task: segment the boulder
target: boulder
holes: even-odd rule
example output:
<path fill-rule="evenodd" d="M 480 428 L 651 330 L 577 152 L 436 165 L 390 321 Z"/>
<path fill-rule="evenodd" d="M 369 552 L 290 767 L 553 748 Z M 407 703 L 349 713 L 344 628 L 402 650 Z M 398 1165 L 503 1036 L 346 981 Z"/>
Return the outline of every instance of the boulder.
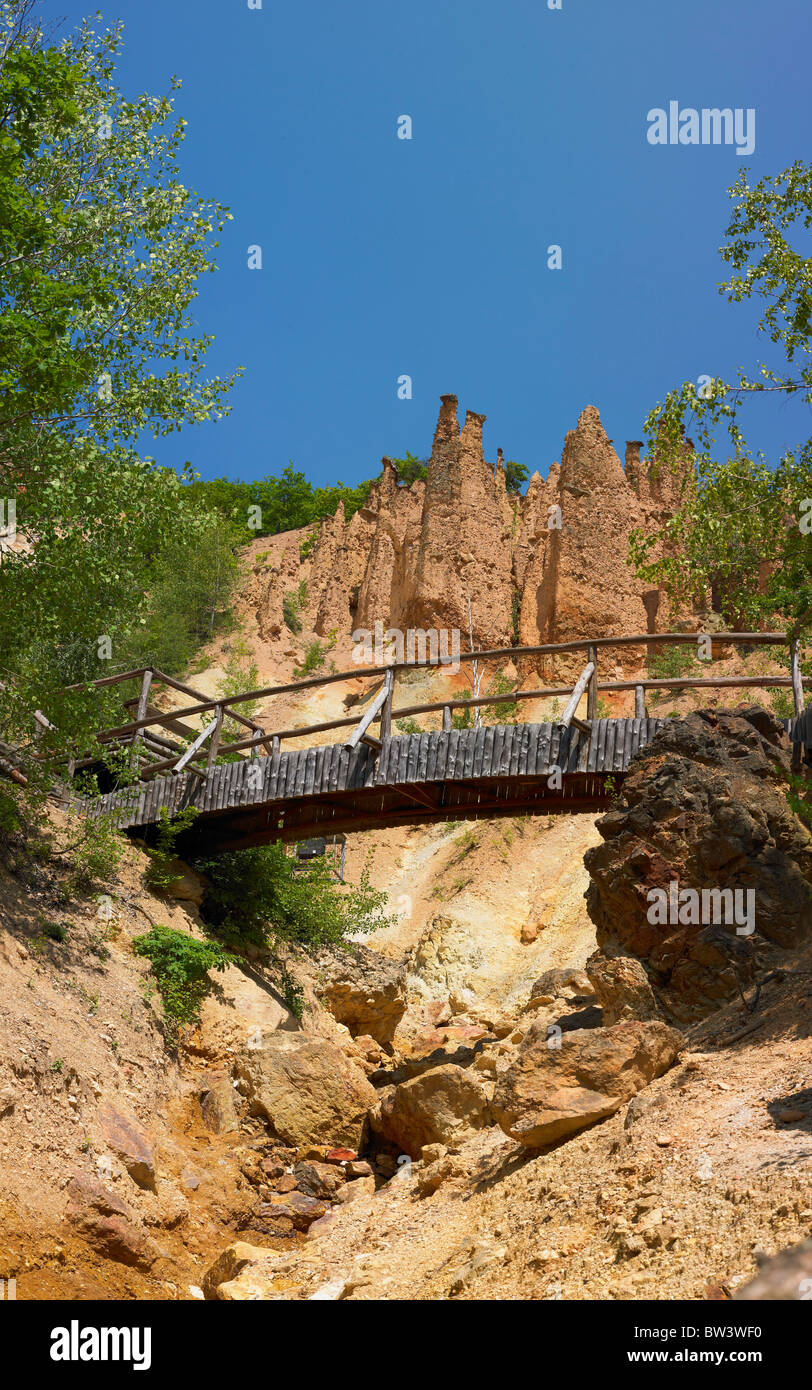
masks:
<path fill-rule="evenodd" d="M 201 906 L 209 885 L 208 879 L 178 858 L 174 858 L 165 866 L 167 871 L 173 873 L 177 876 L 163 890 L 166 897 L 179 901 L 190 903 L 197 907 Z"/>
<path fill-rule="evenodd" d="M 448 1155 L 431 1162 L 427 1165 L 420 1168 L 417 1173 L 417 1190 L 422 1197 L 431 1195 L 447 1182 L 468 1177 L 468 1170 L 459 1158 L 453 1155 Z"/>
<path fill-rule="evenodd" d="M 344 1170 L 338 1165 L 313 1161 L 305 1161 L 295 1164 L 292 1176 L 300 1191 L 310 1196 L 325 1200 L 331 1200 L 347 1180 Z"/>
<path fill-rule="evenodd" d="M 156 1178 L 154 1149 L 151 1139 L 137 1121 L 124 1115 L 109 1104 L 99 1110 L 99 1121 L 102 1134 L 109 1148 L 120 1158 L 133 1181 L 140 1187 L 154 1191 Z"/>
<path fill-rule="evenodd" d="M 226 1074 L 209 1076 L 201 1087 L 200 1098 L 201 1110 L 204 1123 L 209 1130 L 219 1134 L 237 1131 L 239 1125 L 232 1082 Z"/>
<path fill-rule="evenodd" d="M 259 1207 L 257 1218 L 260 1225 L 267 1226 L 272 1230 L 278 1226 L 284 1229 L 292 1228 L 305 1233 L 314 1222 L 325 1216 L 327 1208 L 324 1202 L 302 1192 L 295 1191 L 284 1194 L 274 1194 Z"/>
<path fill-rule="evenodd" d="M 380 1094 L 377 1105 L 370 1112 L 370 1124 L 374 1132 L 399 1148 L 413 1159 L 418 1159 L 425 1145 L 444 1144 L 449 1147 L 456 1146 L 492 1122 L 487 1093 L 478 1075 L 453 1064 L 437 1067 Z"/>
<path fill-rule="evenodd" d="M 319 994 L 325 1006 L 337 1021 L 346 1026 L 354 1037 L 362 1036 L 384 1045 L 390 1043 L 407 1005 L 405 965 L 362 946 L 323 953 L 318 957 L 319 977 Z"/>
<path fill-rule="evenodd" d="M 527 1148 L 540 1148 L 611 1115 L 654 1078 L 664 1073 L 677 1058 L 682 1040 L 679 1032 L 660 1022 L 624 1022 L 611 1027 L 565 1032 L 552 1047 L 543 1021 L 539 1021 L 530 1026 L 511 1066 L 498 1076 L 492 1103 L 494 1116 L 504 1132 Z"/>
<path fill-rule="evenodd" d="M 585 899 L 603 957 L 639 957 L 664 1011 L 682 1022 L 701 1018 L 738 994 L 765 969 L 774 969 L 812 936 L 812 836 L 795 815 L 785 797 L 792 747 L 780 723 L 767 711 L 756 705 L 729 712 L 699 711 L 667 724 L 633 761 L 618 805 L 597 823 L 605 842 L 589 850 L 584 858 L 591 880 Z M 752 897 L 752 921 L 732 921 L 733 893 L 739 894 L 740 914 Z M 668 900 L 669 891 L 681 896 L 688 889 L 684 910 Z"/>
<path fill-rule="evenodd" d="M 735 1292 L 734 1299 L 743 1301 L 783 1300 L 812 1300 L 812 1239 L 807 1239 L 800 1244 L 781 1251 L 775 1256 L 763 1261 L 756 1277 Z"/>
<path fill-rule="evenodd" d="M 241 1080 L 251 1114 L 263 1117 L 275 1135 L 286 1144 L 299 1148 L 315 1145 L 346 1145 L 355 1152 L 360 1147 L 365 1130 L 367 1112 L 377 1101 L 377 1094 L 361 1070 L 328 1040 L 303 1033 L 278 1032 L 268 1037 L 261 1048 L 244 1052 L 235 1062 L 235 1074 Z"/>
<path fill-rule="evenodd" d="M 81 1172 L 75 1172 L 67 1187 L 69 1202 L 64 1216 L 95 1251 L 110 1260 L 145 1271 L 150 1269 L 160 1254 L 159 1250 L 137 1225 L 124 1203 L 97 1180 Z"/>
<path fill-rule="evenodd" d="M 273 1291 L 273 1280 L 276 1268 L 283 1260 L 277 1252 L 237 1240 L 223 1251 L 204 1276 L 202 1287 L 206 1299 L 213 1300 L 239 1301 L 261 1299 Z"/>
<path fill-rule="evenodd" d="M 254 976 L 235 966 L 231 966 L 216 975 L 216 990 L 210 993 L 202 1002 L 200 1026 L 185 1044 L 188 1051 L 219 1062 L 223 1066 L 229 1065 L 234 1053 L 261 1047 L 265 1039 L 278 1031 L 297 1032 L 301 1030 L 300 1023 L 281 1001 L 271 985 L 265 982 L 259 972 Z"/>
<path fill-rule="evenodd" d="M 551 968 L 543 973 L 532 985 L 530 991 L 530 1001 L 549 1002 L 558 999 L 570 1002 L 591 999 L 594 993 L 594 987 L 585 971 L 575 968 Z"/>
<path fill-rule="evenodd" d="M 343 1205 L 350 1203 L 362 1197 L 374 1195 L 376 1188 L 374 1176 L 362 1176 L 346 1183 L 336 1194 L 335 1200 L 338 1204 Z"/>
<path fill-rule="evenodd" d="M 608 958 L 597 950 L 586 962 L 586 972 L 591 982 L 602 1010 L 604 1027 L 629 1019 L 649 1020 L 661 1017 L 655 996 L 643 964 L 635 957 L 628 956 Z"/>

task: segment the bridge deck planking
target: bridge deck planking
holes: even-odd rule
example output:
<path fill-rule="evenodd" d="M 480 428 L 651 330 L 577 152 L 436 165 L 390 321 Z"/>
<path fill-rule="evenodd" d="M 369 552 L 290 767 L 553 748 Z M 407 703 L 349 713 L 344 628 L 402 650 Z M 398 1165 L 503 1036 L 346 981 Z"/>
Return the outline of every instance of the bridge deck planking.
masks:
<path fill-rule="evenodd" d="M 205 780 L 191 772 L 161 774 L 151 782 L 104 795 L 95 802 L 77 801 L 76 806 L 90 817 L 107 813 L 114 815 L 121 829 L 146 829 L 158 822 L 163 806 L 171 817 L 185 806 L 195 806 L 201 811 L 189 836 L 203 840 L 213 850 L 279 839 L 309 838 L 311 834 L 419 821 L 579 809 L 600 809 L 609 802 L 608 778 L 624 777 L 634 756 L 668 722 L 664 719 L 636 718 L 594 720 L 591 736 L 554 724 L 500 725 L 390 737 L 379 751 L 362 743 L 350 750 L 339 744 L 270 754 L 216 766 Z M 562 771 L 561 791 L 551 791 L 546 782 L 555 766 Z"/>
<path fill-rule="evenodd" d="M 632 756 L 647 743 L 664 720 L 596 720 L 591 739 L 575 729 L 563 730 L 556 724 L 500 725 L 390 737 L 379 752 L 362 743 L 350 751 L 340 745 L 273 753 L 215 767 L 205 780 L 189 772 L 161 775 L 148 784 L 110 793 L 93 803 L 79 803 L 88 816 L 111 812 L 122 829 L 145 829 L 159 820 L 162 806 L 170 816 L 189 804 L 200 809 L 199 823 L 223 824 L 225 838 L 228 819 L 267 810 L 272 824 L 265 838 L 276 838 L 278 817 L 294 806 L 300 835 L 304 836 L 308 802 L 313 828 L 358 814 L 371 826 L 399 816 L 408 801 L 416 819 L 433 814 L 461 815 L 466 808 L 482 814 L 526 801 L 557 803 L 543 784 L 554 767 L 560 766 L 565 785 L 557 799 L 563 804 L 572 798 L 605 801 L 605 776 L 626 771 Z M 374 790 L 382 793 L 376 810 L 365 794 Z M 456 785 L 459 793 L 447 795 L 447 787 Z"/>

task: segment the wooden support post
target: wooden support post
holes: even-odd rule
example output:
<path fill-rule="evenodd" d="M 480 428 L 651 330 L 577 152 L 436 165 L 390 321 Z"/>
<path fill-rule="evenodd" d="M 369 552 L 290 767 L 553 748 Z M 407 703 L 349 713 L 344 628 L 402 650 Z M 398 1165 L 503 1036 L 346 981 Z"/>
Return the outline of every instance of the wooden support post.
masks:
<path fill-rule="evenodd" d="M 281 747 L 281 741 L 278 735 L 273 735 L 271 742 L 271 751 L 272 755 L 276 755 L 280 753 Z"/>
<path fill-rule="evenodd" d="M 36 709 L 34 712 L 34 741 L 38 742 L 43 728 L 51 728 L 50 723 L 40 710 Z"/>
<path fill-rule="evenodd" d="M 635 712 L 634 717 L 638 719 L 642 719 L 646 718 L 645 692 L 643 684 L 637 684 L 635 687 Z"/>
<path fill-rule="evenodd" d="M 792 769 L 795 773 L 800 771 L 803 763 L 804 749 L 801 740 L 802 734 L 797 725 L 804 712 L 804 702 L 803 685 L 800 666 L 800 639 L 796 639 L 791 645 L 791 677 L 794 701 L 797 740 L 793 738 L 792 753 Z"/>
<path fill-rule="evenodd" d="M 804 698 L 800 662 L 800 639 L 796 639 L 793 643 L 791 649 L 791 675 L 796 718 L 800 718 L 804 711 Z"/>
<path fill-rule="evenodd" d="M 152 669 L 148 668 L 143 673 L 137 708 L 136 720 L 142 720 L 146 718 L 149 696 L 153 675 Z M 138 759 L 139 740 L 136 732 L 132 738 L 130 754 L 130 763 L 132 767 Z"/>
<path fill-rule="evenodd" d="M 218 719 L 222 724 L 222 706 L 219 706 L 214 720 L 201 731 L 191 745 L 178 760 L 172 770 L 174 774 L 184 770 L 198 752 L 206 740 L 217 731 Z"/>
<path fill-rule="evenodd" d="M 357 726 L 344 742 L 344 748 L 353 750 L 361 741 L 365 741 L 368 729 L 380 712 L 382 729 L 387 702 L 391 705 L 391 686 L 385 678 L 383 686 L 371 703 Z"/>
<path fill-rule="evenodd" d="M 224 714 L 223 707 L 219 706 L 216 714 L 211 739 L 208 752 L 206 769 L 207 778 L 215 766 L 221 736 Z"/>
<path fill-rule="evenodd" d="M 581 699 L 586 689 L 594 669 L 594 664 L 590 661 L 580 675 L 559 722 L 560 728 L 569 728 L 572 723 L 583 732 L 588 732 L 590 726 L 576 716 L 576 712 Z"/>
<path fill-rule="evenodd" d="M 393 701 L 394 683 L 395 673 L 394 668 L 390 668 L 386 671 L 384 686 L 386 693 L 386 698 L 381 711 L 380 730 L 380 737 L 382 742 L 389 739 L 391 735 L 391 717 Z"/>
<path fill-rule="evenodd" d="M 450 732 L 452 729 L 452 711 L 450 705 L 446 705 L 443 707 L 442 718 L 442 728 L 443 732 Z"/>
<path fill-rule="evenodd" d="M 591 723 L 597 716 L 597 703 L 598 699 L 597 684 L 597 647 L 591 644 L 588 648 L 588 661 L 594 668 L 589 681 L 587 699 L 587 721 Z"/>

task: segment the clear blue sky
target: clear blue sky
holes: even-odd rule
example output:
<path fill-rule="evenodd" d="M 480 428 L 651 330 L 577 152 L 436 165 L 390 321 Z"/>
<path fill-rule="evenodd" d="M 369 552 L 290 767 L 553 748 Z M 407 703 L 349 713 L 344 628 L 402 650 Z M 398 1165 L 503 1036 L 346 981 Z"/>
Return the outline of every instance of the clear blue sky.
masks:
<path fill-rule="evenodd" d="M 197 304 L 200 328 L 216 334 L 215 369 L 245 365 L 226 421 L 194 428 L 150 448 L 163 463 L 191 461 L 203 476 L 254 477 L 280 471 L 291 458 L 316 483 L 375 476 L 381 455 L 428 454 L 440 393 L 455 392 L 462 405 L 487 414 L 486 445 L 545 473 L 585 404 L 596 404 L 616 447 L 640 435 L 646 412 L 672 385 L 704 373 L 729 377 L 758 354 L 753 308 L 729 306 L 715 289 L 725 269 L 717 253 L 728 218 L 727 189 L 744 163 L 758 176 L 810 155 L 812 96 L 809 69 L 811 0 L 566 0 L 558 12 L 538 0 L 268 0 L 252 11 L 246 0 L 99 0 L 103 17 L 126 23 L 126 49 L 118 77 L 126 94 L 165 90 L 173 72 L 184 80 L 176 109 L 190 121 L 181 171 L 188 185 L 229 205 L 234 215 L 221 242 L 218 274 L 205 277 Z M 756 153 L 743 160 L 732 146 L 650 146 L 646 113 L 672 100 L 684 107 L 753 107 L 756 112 Z M 763 396 L 747 407 L 751 440 L 772 457 L 812 432 L 811 408 Z M 72 0 L 47 0 L 46 11 L 71 26 L 92 7 Z M 412 141 L 396 138 L 396 119 L 407 113 L 413 120 Z M 247 270 L 247 246 L 262 245 L 263 270 Z M 563 270 L 547 269 L 547 246 L 562 245 Z M 413 399 L 397 399 L 397 378 L 413 377 Z"/>

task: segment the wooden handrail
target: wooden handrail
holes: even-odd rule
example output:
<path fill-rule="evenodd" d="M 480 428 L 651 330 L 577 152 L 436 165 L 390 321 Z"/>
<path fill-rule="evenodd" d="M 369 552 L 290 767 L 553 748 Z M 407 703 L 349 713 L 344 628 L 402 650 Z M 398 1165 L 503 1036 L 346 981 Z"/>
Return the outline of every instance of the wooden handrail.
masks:
<path fill-rule="evenodd" d="M 787 633 L 722 632 L 708 633 L 651 633 L 626 636 L 590 637 L 575 639 L 567 642 L 460 652 L 454 660 L 460 663 L 588 650 L 590 646 L 598 648 L 640 644 L 655 645 L 668 642 L 693 644 L 704 634 L 717 644 L 786 645 L 788 641 Z M 451 663 L 438 657 L 372 667 L 363 667 L 307 678 L 301 681 L 266 687 L 219 699 L 201 699 L 201 703 L 172 712 L 175 718 L 208 711 L 222 703 L 229 713 L 233 704 L 310 689 L 323 685 L 384 675 L 390 670 L 394 672 L 426 668 L 447 669 Z M 95 681 L 71 686 L 67 690 L 98 688 L 142 676 L 145 667 Z M 183 685 L 155 670 L 154 677 L 183 691 Z M 184 688 L 192 694 L 191 687 Z"/>
<path fill-rule="evenodd" d="M 72 690 L 106 687 L 138 678 L 142 683 L 136 719 L 98 734 L 99 742 L 134 740 L 139 731 L 214 711 L 215 718 L 184 753 L 145 767 L 144 773 L 150 776 L 174 766 L 178 772 L 201 757 L 203 743 L 218 726 L 206 759 L 209 769 L 217 756 L 249 749 L 256 753 L 258 740 L 275 753 L 281 741 L 354 727 L 344 746 L 353 749 L 361 741 L 380 746 L 366 731 L 377 716 L 381 715 L 381 739 L 388 738 L 392 719 L 442 711 L 444 728 L 450 724 L 451 710 L 497 706 L 537 698 L 566 697 L 568 703 L 559 722 L 563 727 L 589 728 L 574 713 L 586 689 L 588 696 L 588 720 L 594 720 L 598 694 L 634 690 L 636 712 L 645 708 L 645 691 L 711 688 L 792 687 L 797 716 L 803 711 L 803 691 L 812 681 L 800 675 L 800 644 L 793 643 L 791 676 L 697 677 L 660 678 L 599 682 L 596 675 L 598 648 L 630 645 L 693 644 L 705 635 L 718 644 L 785 645 L 789 639 L 785 633 L 718 632 L 714 633 L 654 633 L 575 639 L 568 642 L 459 653 L 459 662 L 545 655 L 586 650 L 589 659 L 574 689 L 559 685 L 458 699 L 450 698 L 392 709 L 392 699 L 397 672 L 421 668 L 447 669 L 449 662 L 431 658 L 311 677 L 305 680 L 212 699 L 153 668 L 141 668 L 68 688 Z M 302 691 L 342 681 L 365 679 L 383 674 L 385 683 L 360 721 L 351 717 L 269 732 L 260 724 L 234 710 L 234 704 Z M 153 680 L 197 698 L 197 703 L 157 714 L 146 713 L 146 698 Z M 223 746 L 219 741 L 223 721 L 226 716 L 252 730 L 252 736 Z"/>

